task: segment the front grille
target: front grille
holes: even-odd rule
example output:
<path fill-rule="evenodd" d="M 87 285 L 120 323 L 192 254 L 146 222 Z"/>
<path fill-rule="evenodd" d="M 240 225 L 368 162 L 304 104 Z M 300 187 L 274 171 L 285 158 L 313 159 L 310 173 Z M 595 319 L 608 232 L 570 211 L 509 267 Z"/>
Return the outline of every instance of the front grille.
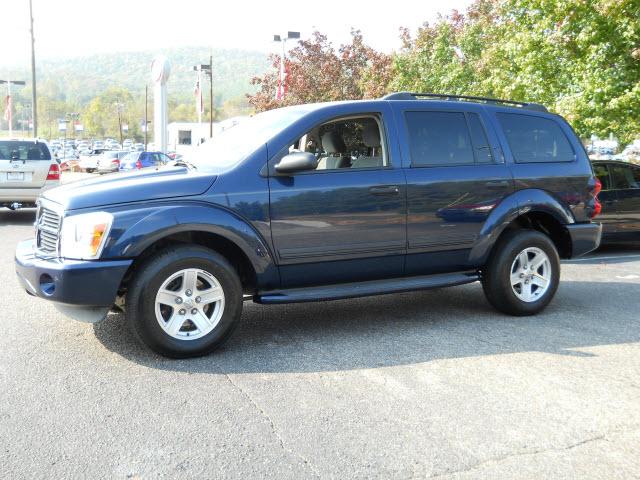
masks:
<path fill-rule="evenodd" d="M 61 216 L 52 210 L 45 208 L 40 208 L 38 217 L 36 221 L 36 228 L 37 248 L 40 252 L 48 254 L 53 254 L 57 255 L 58 251 L 59 236 L 61 221 Z"/>

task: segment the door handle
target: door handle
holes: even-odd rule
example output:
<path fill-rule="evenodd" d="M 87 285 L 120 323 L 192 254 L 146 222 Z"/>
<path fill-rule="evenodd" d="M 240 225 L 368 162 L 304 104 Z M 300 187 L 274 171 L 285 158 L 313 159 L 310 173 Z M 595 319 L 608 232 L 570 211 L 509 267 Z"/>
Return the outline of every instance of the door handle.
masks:
<path fill-rule="evenodd" d="M 399 187 L 396 185 L 386 185 L 384 186 L 375 186 L 369 188 L 369 192 L 374 195 L 397 195 L 399 192 Z"/>
<path fill-rule="evenodd" d="M 510 183 L 506 180 L 502 180 L 500 181 L 489 181 L 485 183 L 486 188 L 495 189 L 507 187 Z"/>

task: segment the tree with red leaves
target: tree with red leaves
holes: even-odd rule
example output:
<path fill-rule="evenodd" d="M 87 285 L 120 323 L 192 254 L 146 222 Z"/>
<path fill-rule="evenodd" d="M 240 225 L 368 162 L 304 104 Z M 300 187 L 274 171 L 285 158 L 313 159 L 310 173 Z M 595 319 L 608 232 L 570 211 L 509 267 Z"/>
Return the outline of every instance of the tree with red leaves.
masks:
<path fill-rule="evenodd" d="M 351 33 L 351 42 L 336 49 L 324 34 L 316 31 L 309 40 L 302 40 L 289 53 L 286 59 L 287 79 L 287 93 L 283 99 L 277 101 L 276 92 L 278 83 L 280 59 L 278 55 L 271 55 L 273 69 L 262 77 L 252 78 L 252 84 L 260 86 L 256 95 L 248 95 L 249 101 L 258 112 L 289 105 L 337 100 L 347 100 L 379 97 L 385 93 L 392 76 L 392 56 L 377 51 L 365 44 L 361 32 L 354 29 Z"/>

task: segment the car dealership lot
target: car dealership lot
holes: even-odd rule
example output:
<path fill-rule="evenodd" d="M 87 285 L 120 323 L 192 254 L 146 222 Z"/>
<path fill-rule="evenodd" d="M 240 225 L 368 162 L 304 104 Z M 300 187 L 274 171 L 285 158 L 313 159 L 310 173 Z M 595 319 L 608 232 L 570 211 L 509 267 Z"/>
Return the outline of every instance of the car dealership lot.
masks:
<path fill-rule="evenodd" d="M 113 478 L 157 476 L 227 478 L 385 477 L 494 478 L 627 478 L 640 475 L 640 249 L 608 249 L 563 265 L 563 279 L 557 297 L 541 316 L 525 318 L 504 317 L 489 307 L 478 284 L 439 290 L 333 302 L 277 306 L 246 304 L 240 327 L 222 350 L 208 357 L 183 361 L 169 360 L 151 353 L 132 340 L 119 314 L 93 326 L 64 319 L 49 303 L 28 297 L 19 287 L 13 269 L 13 249 L 17 241 L 31 236 L 34 210 L 0 211 L 0 281 L 4 286 L 0 340 L 0 478 Z"/>

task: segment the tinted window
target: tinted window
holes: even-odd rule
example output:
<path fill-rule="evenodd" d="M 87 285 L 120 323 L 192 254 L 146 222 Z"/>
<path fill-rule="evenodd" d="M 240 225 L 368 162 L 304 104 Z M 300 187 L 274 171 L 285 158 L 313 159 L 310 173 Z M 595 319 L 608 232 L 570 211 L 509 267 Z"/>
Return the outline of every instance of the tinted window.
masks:
<path fill-rule="evenodd" d="M 515 161 L 519 163 L 560 162 L 574 161 L 575 154 L 567 138 L 557 123 L 553 120 L 546 118 L 527 115 L 499 113 L 497 116 L 506 136 Z"/>
<path fill-rule="evenodd" d="M 18 160 L 51 160 L 49 149 L 47 148 L 45 144 L 31 141 L 0 141 L 0 159 L 9 160 L 13 159 Z"/>
<path fill-rule="evenodd" d="M 474 164 L 474 154 L 464 114 L 456 112 L 405 112 L 408 131 L 412 165 L 417 166 Z"/>
<path fill-rule="evenodd" d="M 476 161 L 479 163 L 492 163 L 493 159 L 487 136 L 481 121 L 479 115 L 475 113 L 467 113 L 467 117 L 468 121 L 474 148 L 476 155 Z"/>
<path fill-rule="evenodd" d="M 621 165 L 611 165 L 610 168 L 613 186 L 614 189 L 640 189 L 640 169 L 633 168 L 629 166 Z"/>
<path fill-rule="evenodd" d="M 609 173 L 607 166 L 604 164 L 595 164 L 594 167 L 594 172 L 595 176 L 599 179 L 602 185 L 602 190 L 607 190 L 611 189 Z"/>

